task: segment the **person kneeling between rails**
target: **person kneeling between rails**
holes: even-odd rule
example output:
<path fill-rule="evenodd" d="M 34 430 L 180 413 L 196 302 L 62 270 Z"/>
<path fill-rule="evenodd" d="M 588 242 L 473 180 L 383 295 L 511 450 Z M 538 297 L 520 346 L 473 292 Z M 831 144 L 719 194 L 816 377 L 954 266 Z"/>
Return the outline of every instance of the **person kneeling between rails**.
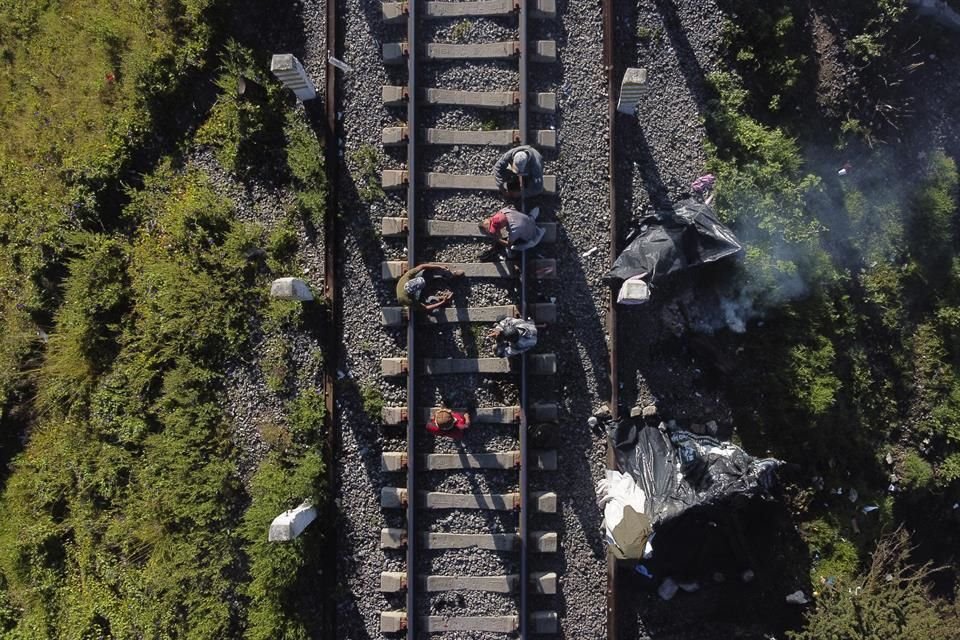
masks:
<path fill-rule="evenodd" d="M 539 214 L 539 207 L 534 208 L 529 214 L 524 213 L 511 206 L 506 206 L 478 224 L 479 230 L 486 236 L 494 240 L 494 246 L 480 259 L 491 259 L 500 248 L 506 248 L 508 258 L 515 251 L 525 251 L 534 247 L 541 241 L 545 233 L 544 229 L 537 226 L 535 221 Z"/>
<path fill-rule="evenodd" d="M 443 306 L 450 302 L 454 296 L 450 290 L 444 290 L 431 294 L 427 294 L 428 281 L 444 280 L 463 276 L 465 272 L 458 270 L 450 270 L 441 264 L 431 263 L 424 263 L 407 270 L 397 281 L 396 294 L 400 304 L 414 310 L 430 312 Z"/>
<path fill-rule="evenodd" d="M 508 357 L 518 355 L 534 347 L 537 343 L 537 329 L 533 320 L 507 317 L 498 322 L 488 336 L 496 340 L 495 354 L 499 357 Z"/>
<path fill-rule="evenodd" d="M 455 440 L 461 440 L 464 436 L 471 423 L 469 413 L 464 413 L 453 411 L 449 409 L 440 407 L 436 412 L 426 426 L 426 430 L 432 435 L 448 437 Z"/>

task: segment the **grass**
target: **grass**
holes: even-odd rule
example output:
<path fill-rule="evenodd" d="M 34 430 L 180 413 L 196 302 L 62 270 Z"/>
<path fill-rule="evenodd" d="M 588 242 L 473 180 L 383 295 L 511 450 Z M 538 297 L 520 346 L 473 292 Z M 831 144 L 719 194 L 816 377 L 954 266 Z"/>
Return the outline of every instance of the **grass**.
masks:
<path fill-rule="evenodd" d="M 212 32 L 210 15 L 219 5 L 218 0 L 162 0 L 148 5 L 90 0 L 82 2 L 52 3 L 17 0 L 0 5 L 0 50 L 5 62 L 0 73 L 0 232 L 5 250 L 0 253 L 0 331 L 5 337 L 0 348 L 0 404 L 5 404 L 24 359 L 37 349 L 35 322 L 47 320 L 60 299 L 55 275 L 70 256 L 69 236 L 79 230 L 101 229 L 114 223 L 117 213 L 114 203 L 133 160 L 133 152 L 150 139 L 161 108 L 206 61 Z"/>
<path fill-rule="evenodd" d="M 382 413 L 384 406 L 384 400 L 382 394 L 378 388 L 372 385 L 366 385 L 361 388 L 361 397 L 363 410 L 371 421 L 378 422 L 381 420 Z"/>
<path fill-rule="evenodd" d="M 462 43 L 467 41 L 473 25 L 471 21 L 467 20 L 461 20 L 454 25 L 451 30 L 451 39 L 457 43 Z"/>
<path fill-rule="evenodd" d="M 355 151 L 350 154 L 349 160 L 356 168 L 356 186 L 358 195 L 363 202 L 368 203 L 383 199 L 385 195 L 380 182 L 380 172 L 381 156 L 377 149 L 369 144 L 363 144 Z"/>
<path fill-rule="evenodd" d="M 220 97 L 194 139 L 181 140 L 182 131 L 160 130 L 169 113 L 190 113 L 192 98 L 178 93 L 197 70 L 211 67 L 215 1 L 162 0 L 149 6 L 86 0 L 56 4 L 15 2 L 0 6 L 0 47 L 7 62 L 0 76 L 3 139 L 0 143 L 0 322 L 0 403 L 5 421 L 10 390 L 28 375 L 37 401 L 23 452 L 13 460 L 0 497 L 0 636 L 15 638 L 215 638 L 316 636 L 322 599 L 316 598 L 323 525 L 286 547 L 266 546 L 266 526 L 276 513 L 305 499 L 325 500 L 325 465 L 320 444 L 325 407 L 321 394 L 308 390 L 295 395 L 282 420 L 261 426 L 272 450 L 247 492 L 239 477 L 237 453 L 223 408 L 223 375 L 229 363 L 249 358 L 254 330 L 278 337 L 302 321 L 302 305 L 267 299 L 270 278 L 294 268 L 299 235 L 297 219 L 283 220 L 272 232 L 238 221 L 233 204 L 179 156 L 164 159 L 142 176 L 132 174 L 134 149 L 151 150 L 156 135 L 188 152 L 207 145 L 241 182 L 264 165 L 280 168 L 265 178 L 289 184 L 303 197 L 308 217 L 322 222 L 322 150 L 301 112 L 287 107 L 248 51 L 228 43 L 221 58 Z M 264 83 L 268 93 L 264 102 L 238 102 L 231 84 L 239 73 Z M 38 325 L 51 335 L 45 347 L 36 339 Z M 289 122 L 300 128 L 287 137 Z"/>

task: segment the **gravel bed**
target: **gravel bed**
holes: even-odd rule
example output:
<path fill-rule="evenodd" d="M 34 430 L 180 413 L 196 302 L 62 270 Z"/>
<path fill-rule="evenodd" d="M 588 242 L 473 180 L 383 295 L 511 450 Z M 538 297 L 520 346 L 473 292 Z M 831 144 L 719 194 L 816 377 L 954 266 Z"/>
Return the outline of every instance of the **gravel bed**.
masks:
<path fill-rule="evenodd" d="M 558 299 L 560 322 L 543 332 L 544 349 L 558 353 L 561 376 L 531 381 L 531 400 L 560 402 L 561 424 L 531 427 L 531 441 L 539 446 L 559 449 L 560 471 L 531 474 L 535 487 L 559 493 L 559 515 L 532 515 L 531 524 L 561 533 L 561 553 L 530 556 L 532 571 L 556 570 L 562 575 L 559 596 L 533 598 L 538 607 L 561 613 L 561 637 L 603 638 L 605 634 L 605 567 L 593 486 L 602 473 L 604 441 L 589 432 L 584 423 L 609 394 L 606 345 L 603 329 L 606 290 L 599 279 L 605 266 L 609 217 L 600 217 L 607 199 L 604 77 L 601 65 L 600 5 L 584 1 L 558 4 L 559 18 L 546 26 L 531 22 L 532 37 L 558 39 L 560 63 L 533 66 L 532 90 L 560 92 L 558 115 L 531 114 L 534 127 L 559 129 L 560 150 L 545 154 L 547 172 L 559 176 L 560 196 L 540 198 L 542 219 L 563 224 L 558 244 L 536 249 L 541 257 L 559 257 L 560 279 L 530 284 L 532 300 Z M 363 181 L 353 154 L 366 144 L 379 148 L 381 127 L 403 123 L 404 110 L 381 106 L 380 85 L 404 83 L 405 68 L 382 65 L 380 44 L 404 39 L 403 28 L 381 26 L 377 5 L 348 0 L 344 1 L 343 59 L 354 70 L 343 77 L 343 156 L 347 169 L 340 183 L 343 230 L 340 273 L 343 301 L 344 351 L 339 358 L 344 375 L 338 397 L 343 449 L 338 465 L 342 511 L 340 580 L 345 593 L 338 610 L 338 638 L 378 638 L 380 609 L 404 607 L 402 597 L 381 595 L 376 588 L 381 570 L 403 570 L 403 553 L 379 550 L 379 528 L 404 525 L 401 512 L 380 510 L 377 497 L 382 486 L 404 486 L 404 475 L 379 473 L 379 453 L 403 450 L 403 428 L 382 428 L 362 412 L 361 389 L 377 389 L 387 405 L 405 405 L 405 380 L 388 380 L 381 377 L 379 358 L 404 355 L 405 332 L 379 326 L 380 306 L 395 305 L 394 284 L 380 279 L 380 261 L 406 259 L 405 241 L 378 238 L 379 220 L 384 215 L 404 216 L 402 191 L 370 204 L 360 199 L 356 185 Z M 451 406 L 515 404 L 518 392 L 512 378 L 473 375 L 444 380 L 421 379 L 416 393 L 422 406 L 443 401 Z M 519 83 L 515 62 L 438 62 L 419 74 L 421 86 L 474 90 L 517 90 Z M 518 570 L 516 555 L 468 549 L 418 554 L 419 571 L 441 574 L 495 575 Z M 492 345 L 482 337 L 487 328 L 424 327 L 417 330 L 418 350 L 430 358 L 492 356 Z M 503 206 L 492 194 L 458 192 L 421 194 L 418 215 L 444 220 L 477 221 Z M 499 615 L 516 612 L 516 594 L 439 593 L 421 599 L 422 614 Z M 516 514 L 479 511 L 419 512 L 420 530 L 480 532 L 516 531 Z M 518 489 L 516 471 L 485 473 L 450 472 L 421 474 L 419 489 L 453 492 L 510 492 Z M 516 429 L 507 425 L 476 425 L 462 442 L 418 437 L 419 452 L 504 451 L 518 447 Z M 420 169 L 470 174 L 487 172 L 503 149 L 465 146 L 424 151 L 418 160 Z M 438 21 L 427 26 L 425 40 L 489 42 L 516 37 L 514 19 L 475 19 L 465 29 L 456 21 Z M 467 129 L 516 127 L 516 114 L 433 107 L 421 111 L 421 125 Z M 495 281 L 451 282 L 458 305 L 475 306 L 516 303 L 512 283 Z M 420 241 L 417 259 L 472 263 L 486 247 L 486 242 Z M 406 163 L 405 148 L 382 150 L 383 168 L 402 169 Z M 577 257 L 595 245 L 601 249 L 594 257 L 582 260 Z M 490 634 L 445 634 L 452 638 L 484 638 Z"/>

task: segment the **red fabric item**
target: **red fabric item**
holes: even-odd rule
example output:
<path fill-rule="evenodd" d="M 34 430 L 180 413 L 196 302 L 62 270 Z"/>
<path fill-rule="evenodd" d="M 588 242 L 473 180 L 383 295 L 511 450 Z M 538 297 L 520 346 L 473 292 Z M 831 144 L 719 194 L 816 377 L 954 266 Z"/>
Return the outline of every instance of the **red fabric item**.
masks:
<path fill-rule="evenodd" d="M 463 438 L 468 425 L 465 417 L 462 413 L 451 411 L 453 418 L 453 425 L 449 428 L 444 430 L 439 427 L 436 422 L 435 417 L 431 418 L 430 422 L 426 426 L 426 430 L 432 435 L 449 437 L 455 440 L 459 440 Z"/>
<path fill-rule="evenodd" d="M 491 216 L 488 228 L 489 233 L 494 234 L 498 233 L 500 229 L 504 228 L 507 224 L 507 215 L 501 210 Z"/>

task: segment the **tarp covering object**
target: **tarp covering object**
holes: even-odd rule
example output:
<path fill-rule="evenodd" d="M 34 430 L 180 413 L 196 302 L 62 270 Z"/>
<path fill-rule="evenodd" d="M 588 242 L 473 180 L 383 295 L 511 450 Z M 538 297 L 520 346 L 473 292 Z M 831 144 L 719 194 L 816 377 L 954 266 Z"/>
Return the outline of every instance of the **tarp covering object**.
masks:
<path fill-rule="evenodd" d="M 695 508 L 722 506 L 726 500 L 742 495 L 749 496 L 768 492 L 776 482 L 776 471 L 782 463 L 775 459 L 760 459 L 750 456 L 741 448 L 731 443 L 677 429 L 657 428 L 642 425 L 631 419 L 624 419 L 610 426 L 619 470 L 630 477 L 637 487 L 631 493 L 630 504 L 642 504 L 643 521 L 654 533 L 667 521 L 674 521 Z M 621 531 L 621 541 L 611 523 L 607 523 L 607 533 L 621 550 L 636 550 L 639 546 L 633 532 Z"/>
<path fill-rule="evenodd" d="M 739 252 L 743 248 L 732 231 L 720 222 L 710 206 L 692 199 L 687 199 L 675 204 L 672 210 L 660 211 L 639 220 L 639 232 L 615 261 L 613 268 L 606 275 L 607 280 L 625 280 L 634 276 L 643 276 L 646 281 L 653 282 L 673 272 L 716 261 Z"/>

